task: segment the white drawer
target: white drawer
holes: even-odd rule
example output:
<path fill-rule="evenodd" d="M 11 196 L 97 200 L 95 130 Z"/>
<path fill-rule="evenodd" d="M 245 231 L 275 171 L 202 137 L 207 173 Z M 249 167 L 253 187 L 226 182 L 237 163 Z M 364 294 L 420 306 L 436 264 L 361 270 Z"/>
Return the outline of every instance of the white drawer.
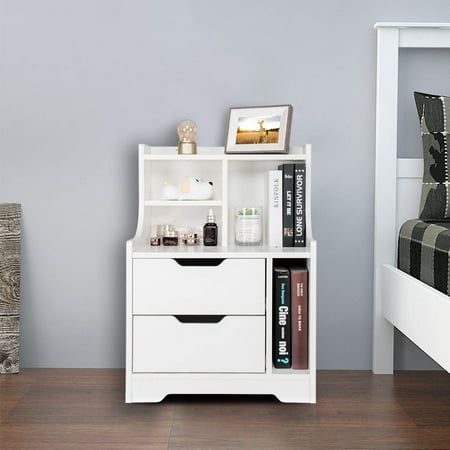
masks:
<path fill-rule="evenodd" d="M 214 372 L 218 373 L 237 372 L 251 373 L 260 372 L 265 372 L 265 316 L 225 316 L 215 323 L 181 322 L 187 317 L 163 316 L 135 316 L 133 320 L 133 372 Z M 188 320 L 197 320 L 192 318 Z"/>
<path fill-rule="evenodd" d="M 189 314 L 252 315 L 265 314 L 265 259 L 237 259 L 214 259 L 205 260 L 185 259 L 134 259 L 133 264 L 133 314 L 152 314 L 183 315 Z"/>

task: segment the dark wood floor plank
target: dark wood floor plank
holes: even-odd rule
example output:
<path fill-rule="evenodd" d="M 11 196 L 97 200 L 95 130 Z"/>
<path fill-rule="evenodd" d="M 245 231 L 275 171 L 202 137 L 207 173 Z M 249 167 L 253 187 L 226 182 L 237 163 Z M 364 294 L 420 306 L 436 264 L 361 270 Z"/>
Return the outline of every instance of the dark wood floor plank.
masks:
<path fill-rule="evenodd" d="M 88 448 L 97 449 L 167 449 L 168 434 L 170 426 L 170 421 L 164 424 L 160 423 L 156 426 L 145 428 L 140 424 L 133 425 L 129 424 L 89 425 L 21 425 L 0 426 L 0 433 L 3 449 L 64 449 L 68 448 L 79 449 L 84 449 Z"/>
<path fill-rule="evenodd" d="M 0 375 L 0 425 L 7 420 L 8 415 L 11 410 L 18 405 L 19 401 L 21 401 L 28 390 L 31 388 L 32 380 L 29 373 L 22 374 Z"/>
<path fill-rule="evenodd" d="M 327 371 L 318 373 L 318 404 L 283 404 L 268 396 L 170 396 L 161 404 L 124 404 L 124 371 L 108 369 L 32 369 L 13 376 L 0 376 L 0 448 L 29 449 L 104 449 L 240 449 L 244 448 L 279 449 L 336 449 L 375 449 L 450 448 L 450 375 L 443 372 L 400 372 L 392 376 L 375 376 L 368 372 Z"/>
<path fill-rule="evenodd" d="M 173 415 L 173 406 L 169 404 L 145 405 L 130 405 L 124 403 L 124 374 L 122 370 L 36 369 L 21 371 L 25 375 L 34 374 L 34 383 L 27 382 L 28 387 L 26 392 L 22 397 L 7 413 L 0 426 L 0 443 L 11 445 L 4 448 L 43 448 L 47 449 L 76 448 L 115 448 L 119 449 L 136 448 L 166 449 Z M 8 382 L 0 383 L 0 395 L 14 384 L 11 380 L 15 377 L 21 385 L 21 374 L 8 377 Z"/>

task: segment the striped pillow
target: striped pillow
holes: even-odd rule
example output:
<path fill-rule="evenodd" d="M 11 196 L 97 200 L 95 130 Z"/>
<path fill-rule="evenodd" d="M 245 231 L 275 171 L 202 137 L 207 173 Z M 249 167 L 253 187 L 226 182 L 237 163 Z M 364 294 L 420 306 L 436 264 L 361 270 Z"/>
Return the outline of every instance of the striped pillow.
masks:
<path fill-rule="evenodd" d="M 450 121 L 450 97 L 427 94 L 416 92 L 414 94 L 419 119 L 422 138 L 423 149 L 424 169 L 419 218 L 425 220 L 441 220 L 450 219 L 449 192 L 449 166 L 447 145 L 450 127 L 447 127 L 447 116 Z"/>

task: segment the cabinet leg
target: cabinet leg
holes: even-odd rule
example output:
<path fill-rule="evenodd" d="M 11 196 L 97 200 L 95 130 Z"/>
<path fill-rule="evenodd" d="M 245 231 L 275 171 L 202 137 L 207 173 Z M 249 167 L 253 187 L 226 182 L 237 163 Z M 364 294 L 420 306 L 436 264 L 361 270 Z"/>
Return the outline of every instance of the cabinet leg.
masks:
<path fill-rule="evenodd" d="M 147 393 L 138 400 L 131 399 L 129 402 L 127 400 L 127 403 L 158 403 L 162 402 L 168 394 L 169 393 L 156 392 L 155 393 L 151 393 L 147 394 Z"/>
<path fill-rule="evenodd" d="M 295 393 L 291 393 L 280 392 L 272 394 L 281 402 L 284 403 L 315 403 L 315 401 L 313 402 L 308 398 L 307 398 L 303 395 L 296 395 Z"/>

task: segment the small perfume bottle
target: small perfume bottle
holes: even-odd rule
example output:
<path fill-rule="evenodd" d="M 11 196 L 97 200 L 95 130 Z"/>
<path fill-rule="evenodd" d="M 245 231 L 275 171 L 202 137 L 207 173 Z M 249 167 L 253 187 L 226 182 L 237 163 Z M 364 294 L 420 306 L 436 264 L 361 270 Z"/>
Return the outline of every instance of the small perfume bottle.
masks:
<path fill-rule="evenodd" d="M 203 241 L 205 246 L 217 246 L 218 238 L 218 227 L 216 223 L 214 213 L 212 209 L 210 209 L 207 218 L 207 222 L 203 228 Z"/>

